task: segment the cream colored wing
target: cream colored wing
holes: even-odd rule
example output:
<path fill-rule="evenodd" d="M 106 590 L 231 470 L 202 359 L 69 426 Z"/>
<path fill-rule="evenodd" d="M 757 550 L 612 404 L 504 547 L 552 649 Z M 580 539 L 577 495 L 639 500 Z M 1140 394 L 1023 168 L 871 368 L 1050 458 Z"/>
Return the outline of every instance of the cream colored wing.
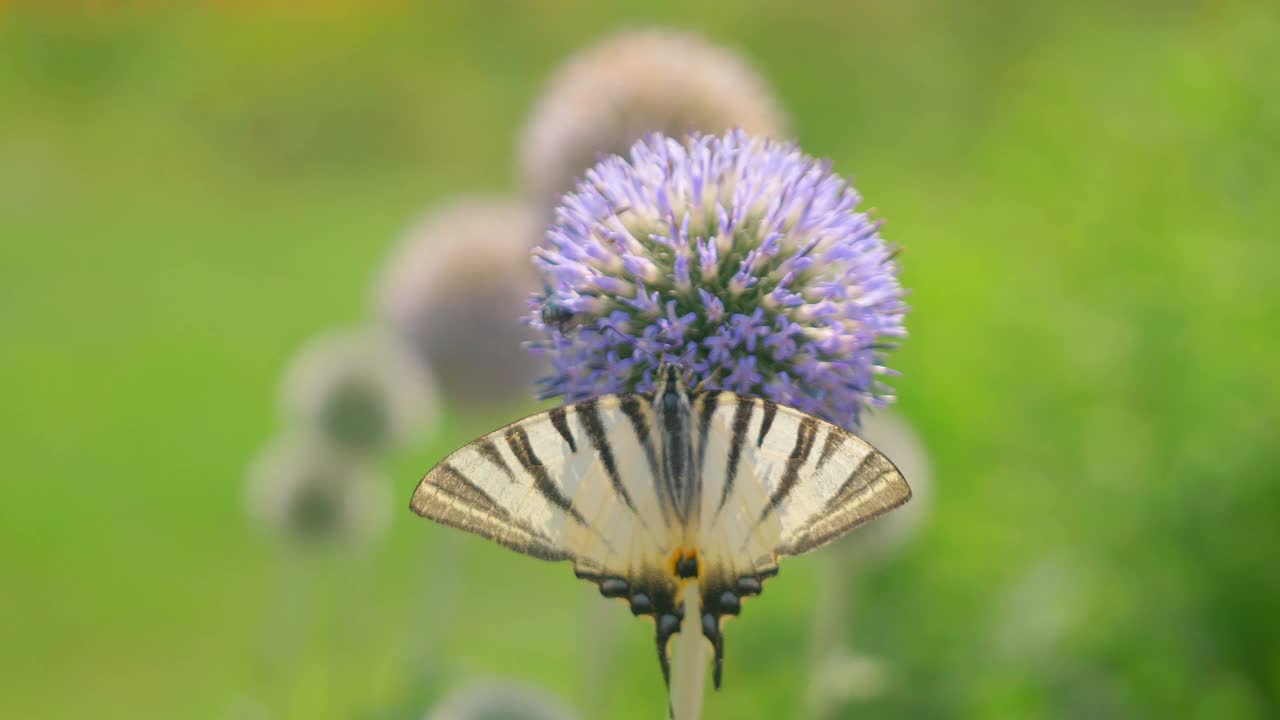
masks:
<path fill-rule="evenodd" d="M 630 418 L 652 414 L 643 396 L 607 396 L 533 415 L 489 434 L 455 451 L 426 474 L 414 493 L 411 508 L 423 517 L 488 538 L 516 551 L 546 560 L 571 560 L 578 574 L 591 577 L 614 574 L 625 577 L 661 561 L 670 548 L 669 535 L 650 474 L 649 449 Z"/>
<path fill-rule="evenodd" d="M 428 472 L 415 492 L 411 505 L 418 515 L 485 537 L 519 552 L 548 560 L 570 560 L 578 577 L 597 584 L 602 595 L 627 602 L 633 614 L 653 617 L 663 677 L 669 680 L 668 640 L 678 627 L 683 609 L 679 594 L 683 580 L 673 572 L 684 534 L 659 496 L 655 414 L 650 399 L 640 395 L 613 395 L 565 406 L 525 418 L 461 448 Z"/>
<path fill-rule="evenodd" d="M 893 463 L 868 443 L 836 425 L 766 399 L 724 392 L 702 396 L 695 411 L 700 421 L 699 451 L 702 468 L 703 501 L 700 526 L 704 544 L 720 545 L 723 553 L 762 570 L 779 556 L 800 554 L 824 545 L 864 523 L 909 501 L 911 490 Z"/>
<path fill-rule="evenodd" d="M 716 649 L 716 685 L 719 681 L 723 642 L 720 618 L 740 612 L 741 598 L 761 592 L 763 581 L 777 572 L 778 557 L 804 553 L 832 541 L 860 525 L 907 502 L 912 491 L 891 461 L 869 444 L 838 426 L 763 398 L 722 392 L 700 395 L 693 409 L 697 431 L 696 460 L 701 469 L 702 503 L 697 534 L 706 569 L 701 584 L 704 633 Z"/>

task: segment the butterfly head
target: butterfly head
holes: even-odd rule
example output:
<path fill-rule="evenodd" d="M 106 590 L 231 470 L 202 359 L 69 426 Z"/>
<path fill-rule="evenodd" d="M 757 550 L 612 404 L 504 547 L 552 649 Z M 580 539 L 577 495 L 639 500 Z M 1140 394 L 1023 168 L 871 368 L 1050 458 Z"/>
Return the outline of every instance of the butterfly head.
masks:
<path fill-rule="evenodd" d="M 692 398 L 687 381 L 690 373 L 682 364 L 678 363 L 663 363 L 659 365 L 654 378 L 654 403 L 660 407 L 666 404 L 686 403 L 691 402 Z"/>

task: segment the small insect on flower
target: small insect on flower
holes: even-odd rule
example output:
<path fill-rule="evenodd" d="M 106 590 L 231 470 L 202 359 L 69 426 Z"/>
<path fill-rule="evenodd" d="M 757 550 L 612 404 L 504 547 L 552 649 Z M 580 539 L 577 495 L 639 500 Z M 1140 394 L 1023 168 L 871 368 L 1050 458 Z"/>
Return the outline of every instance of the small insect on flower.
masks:
<path fill-rule="evenodd" d="M 795 149 L 733 132 L 717 138 L 692 137 L 683 142 L 655 136 L 632 148 L 630 164 L 618 157 L 603 161 L 562 205 L 537 258 L 549 289 L 528 320 L 548 338 L 534 349 L 553 358 L 546 396 L 565 396 L 571 403 L 519 420 L 452 453 L 427 473 L 410 501 L 415 513 L 541 559 L 572 562 L 575 574 L 654 622 L 659 661 L 676 720 L 692 720 L 700 709 L 704 652 L 711 650 L 715 687 L 722 683 L 725 623 L 777 573 L 780 558 L 813 550 L 908 501 L 912 490 L 891 460 L 849 430 L 863 405 L 884 402 L 873 382 L 883 336 L 900 336 L 903 307 L 894 263 L 874 224 L 853 210 L 859 199 L 841 180 Z M 574 330 L 566 333 L 561 320 L 560 307 L 573 314 Z M 678 634 L 675 667 L 669 649 Z"/>
<path fill-rule="evenodd" d="M 545 287 L 543 295 L 531 297 L 531 304 L 537 313 L 542 326 L 554 328 L 562 334 L 568 334 L 575 328 L 580 320 L 581 315 L 555 299 L 549 287 Z"/>

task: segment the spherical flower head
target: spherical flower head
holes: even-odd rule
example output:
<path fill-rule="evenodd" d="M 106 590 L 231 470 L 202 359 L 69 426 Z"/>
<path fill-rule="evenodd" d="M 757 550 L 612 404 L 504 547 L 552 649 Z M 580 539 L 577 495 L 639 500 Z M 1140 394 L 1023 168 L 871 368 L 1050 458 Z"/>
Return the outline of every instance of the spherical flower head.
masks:
<path fill-rule="evenodd" d="M 631 148 L 628 159 L 616 156 L 601 161 L 563 202 L 535 257 L 548 289 L 530 300 L 529 324 L 543 335 L 530 349 L 549 357 L 553 372 L 542 380 L 542 396 L 576 401 L 604 393 L 649 390 L 659 362 L 679 362 L 709 389 L 723 389 L 770 398 L 847 427 L 855 427 L 861 408 L 887 404 L 892 398 L 879 378 L 891 372 L 882 365 L 882 354 L 904 336 L 905 305 L 893 248 L 879 236 L 880 223 L 857 211 L 860 195 L 824 163 L 805 155 L 794 146 L 731 131 L 719 136 L 692 135 L 681 141 L 652 134 Z"/>
<path fill-rule="evenodd" d="M 368 328 L 326 333 L 309 340 L 297 354 L 285 375 L 281 391 L 281 403 L 286 419 L 299 426 L 307 428 L 319 438 L 345 451 L 356 453 L 371 453 L 384 450 L 410 434 L 424 430 L 433 421 L 437 411 L 434 384 L 429 374 L 418 367 L 398 343 L 383 333 Z"/>
<path fill-rule="evenodd" d="M 530 339 L 529 329 L 518 320 L 529 293 L 541 288 L 536 273 L 527 261 L 528 253 L 541 234 L 536 214 L 524 203 L 507 197 L 460 197 L 430 210 L 405 236 L 388 259 L 375 288 L 375 312 L 382 324 L 432 370 L 446 399 L 464 409 L 524 401 L 531 383 L 546 367 L 531 358 L 512 357 L 512 349 Z"/>
<path fill-rule="evenodd" d="M 523 179 L 532 197 L 549 209 L 558 194 L 571 190 L 576 180 L 603 155 L 622 153 L 651 131 L 680 136 L 693 130 L 716 134 L 737 126 L 755 134 L 777 136 L 786 133 L 786 118 L 767 83 L 738 52 L 709 42 L 695 33 L 654 28 L 620 31 L 573 55 L 555 71 L 524 128 L 520 151 Z"/>
<path fill-rule="evenodd" d="M 386 528 L 390 515 L 390 492 L 385 480 L 367 464 L 307 432 L 292 431 L 268 446 L 251 465 L 246 489 L 249 515 L 269 533 L 299 546 L 330 546 L 335 544 L 368 542 L 380 536 Z"/>
<path fill-rule="evenodd" d="M 426 720 L 576 720 L 579 716 L 559 699 L 540 689 L 520 684 L 490 681 L 472 685 L 448 695 L 426 715 Z"/>

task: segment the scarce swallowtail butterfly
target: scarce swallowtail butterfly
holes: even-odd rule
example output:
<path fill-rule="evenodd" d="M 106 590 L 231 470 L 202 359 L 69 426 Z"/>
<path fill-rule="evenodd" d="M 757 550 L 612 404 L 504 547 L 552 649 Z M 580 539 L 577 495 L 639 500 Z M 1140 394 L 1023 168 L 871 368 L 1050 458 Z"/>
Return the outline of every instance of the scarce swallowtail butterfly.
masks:
<path fill-rule="evenodd" d="M 606 395 L 542 412 L 510 424 L 455 451 L 428 472 L 414 492 L 411 507 L 419 515 L 484 537 L 519 552 L 546 560 L 572 562 L 576 576 L 597 585 L 602 595 L 627 601 L 633 614 L 654 619 L 659 660 L 665 680 L 670 683 L 669 643 L 688 613 L 699 613 L 701 631 L 714 651 L 714 683 L 720 687 L 724 652 L 723 619 L 739 614 L 743 598 L 761 593 L 763 582 L 777 573 L 778 558 L 807 552 L 908 501 L 912 491 L 893 463 L 868 443 L 838 426 L 768 399 L 730 392 L 689 390 L 677 366 L 662 366 L 652 393 Z"/>

